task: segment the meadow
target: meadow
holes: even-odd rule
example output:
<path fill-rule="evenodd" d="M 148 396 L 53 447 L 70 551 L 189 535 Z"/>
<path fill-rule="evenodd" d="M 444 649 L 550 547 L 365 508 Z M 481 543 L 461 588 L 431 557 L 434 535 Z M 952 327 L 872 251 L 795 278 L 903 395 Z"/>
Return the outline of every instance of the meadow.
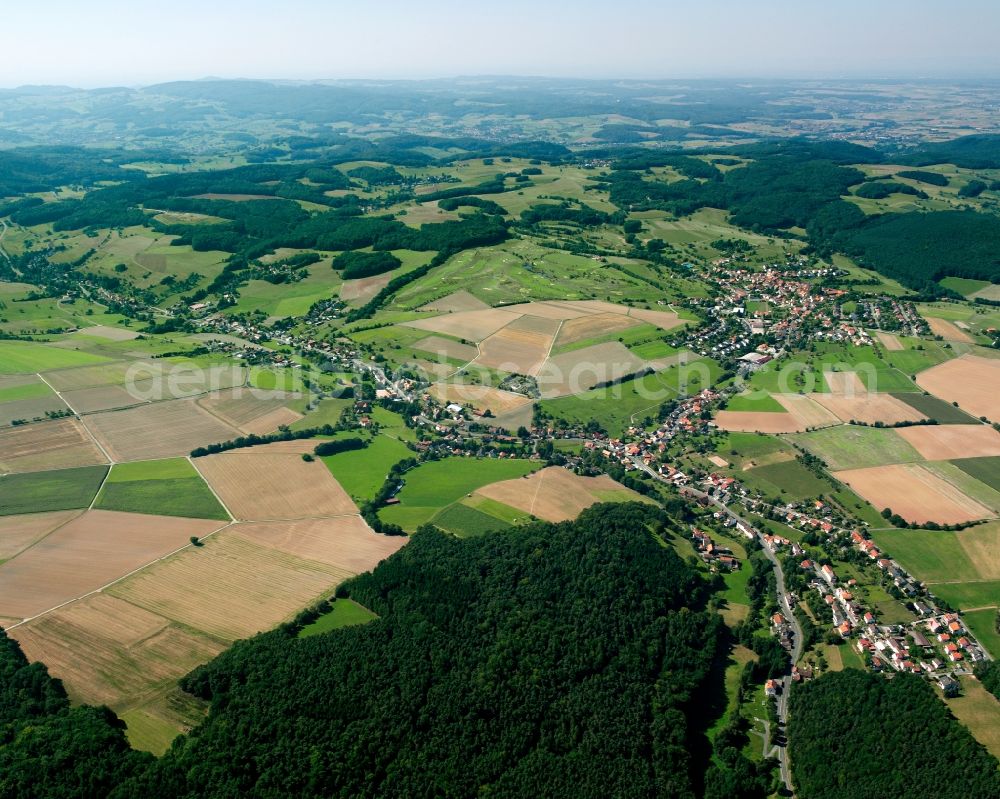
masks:
<path fill-rule="evenodd" d="M 348 494 L 359 503 L 373 498 L 388 476 L 390 468 L 404 458 L 413 457 L 413 453 L 400 441 L 387 435 L 376 435 L 366 448 L 322 457 L 323 462 Z"/>
<path fill-rule="evenodd" d="M 860 426 L 842 425 L 807 433 L 787 435 L 786 439 L 792 443 L 803 448 L 824 461 L 830 470 L 841 470 L 863 468 L 887 464 L 917 462 L 923 459 L 913 447 L 893 430 Z"/>
<path fill-rule="evenodd" d="M 305 638 L 326 633 L 344 627 L 364 624 L 376 618 L 376 615 L 353 600 L 348 598 L 334 600 L 331 610 L 304 627 L 299 633 L 299 638 Z"/>
<path fill-rule="evenodd" d="M 398 524 L 408 531 L 413 531 L 422 524 L 430 521 L 437 512 L 483 486 L 495 482 L 524 476 L 540 468 L 541 463 L 514 459 L 478 459 L 458 457 L 426 462 L 404 475 L 404 488 L 398 493 L 399 504 L 387 506 L 378 512 L 383 521 Z"/>

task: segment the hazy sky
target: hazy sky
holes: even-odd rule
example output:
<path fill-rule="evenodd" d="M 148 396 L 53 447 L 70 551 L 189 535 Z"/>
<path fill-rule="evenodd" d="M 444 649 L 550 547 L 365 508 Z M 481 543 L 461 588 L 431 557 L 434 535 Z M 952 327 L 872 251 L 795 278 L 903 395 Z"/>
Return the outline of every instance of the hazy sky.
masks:
<path fill-rule="evenodd" d="M 282 0 L 176 0 L 154 3 L 141 0 L 36 0 L 29 2 L 4 2 L 0 22 L 0 85 L 7 87 L 30 83 L 55 83 L 81 86 L 130 85 L 209 76 L 270 78 L 437 77 L 479 74 L 501 74 L 600 77 L 799 77 L 1000 76 L 1000 3 L 995 0 L 573 0 Z"/>

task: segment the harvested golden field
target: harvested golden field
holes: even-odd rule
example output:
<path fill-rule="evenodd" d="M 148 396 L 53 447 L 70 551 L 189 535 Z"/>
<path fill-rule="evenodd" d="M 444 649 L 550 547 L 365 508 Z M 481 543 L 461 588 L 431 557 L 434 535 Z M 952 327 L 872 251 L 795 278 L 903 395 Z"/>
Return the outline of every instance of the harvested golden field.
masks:
<path fill-rule="evenodd" d="M 305 462 L 299 455 L 275 453 L 261 448 L 243 450 L 200 458 L 193 461 L 198 470 L 236 518 L 243 520 L 287 520 L 336 516 L 358 513 L 357 507 L 321 461 Z"/>
<path fill-rule="evenodd" d="M 480 345 L 480 353 L 475 362 L 480 365 L 486 366 L 508 372 L 534 376 L 546 360 L 552 344 L 554 331 L 548 332 L 540 332 L 531 328 L 540 326 L 526 320 L 538 320 L 542 318 L 525 316 L 485 339 Z M 549 320 L 541 319 L 548 324 L 554 324 Z"/>
<path fill-rule="evenodd" d="M 409 540 L 402 536 L 386 536 L 375 533 L 359 515 L 325 519 L 314 519 L 286 522 L 253 523 L 241 524 L 234 528 L 233 533 L 255 544 L 309 560 L 341 568 L 354 573 L 369 571 L 382 560 L 399 550 Z"/>
<path fill-rule="evenodd" d="M 882 422 L 889 425 L 905 421 L 918 421 L 926 419 L 926 416 L 901 400 L 888 394 L 874 393 L 860 393 L 853 396 L 846 396 L 835 394 L 815 394 L 810 396 L 843 422 L 856 421 L 872 424 Z"/>
<path fill-rule="evenodd" d="M 180 628 L 163 617 L 105 593 L 98 593 L 22 625 L 11 632 L 31 660 L 44 662 L 52 675 L 63 680 L 73 701 L 97 705 L 106 704 L 116 711 L 142 703 L 151 693 L 165 690 L 193 668 L 211 659 L 226 647 L 223 641 Z"/>
<path fill-rule="evenodd" d="M 272 411 L 284 407 L 290 396 L 277 391 L 268 391 L 243 387 L 239 387 L 232 389 L 218 392 L 199 398 L 196 403 L 205 410 L 235 428 L 240 428 Z"/>
<path fill-rule="evenodd" d="M 647 501 L 639 494 L 621 485 L 606 475 L 594 477 L 581 477 L 562 467 L 552 466 L 533 473 L 526 477 L 497 482 L 478 489 L 475 494 L 497 501 L 545 520 L 555 522 L 573 519 L 589 506 L 604 501 Z"/>
<path fill-rule="evenodd" d="M 994 421 L 1000 421 L 1000 361 L 971 355 L 965 355 L 938 365 L 917 374 L 916 381 L 921 388 L 948 402 L 957 402 L 960 408 L 976 416 L 983 416 Z"/>
<path fill-rule="evenodd" d="M 461 290 L 422 306 L 419 310 L 425 311 L 454 312 L 480 310 L 490 308 L 487 304 L 465 290 Z"/>
<path fill-rule="evenodd" d="M 54 530 L 81 514 L 81 510 L 67 510 L 7 516 L 0 516 L 0 561 L 8 560 Z"/>
<path fill-rule="evenodd" d="M 109 462 L 82 424 L 74 417 L 8 428 L 0 430 L 0 472 L 32 472 L 101 464 Z"/>
<path fill-rule="evenodd" d="M 993 515 L 992 511 L 972 499 L 947 482 L 919 464 L 898 464 L 832 472 L 834 476 L 849 486 L 877 509 L 889 508 L 907 521 L 919 523 L 934 522 L 941 524 L 953 524 L 987 518 Z"/>
<path fill-rule="evenodd" d="M 477 347 L 439 336 L 432 335 L 419 340 L 412 345 L 413 349 L 433 354 L 442 357 L 464 362 L 470 362 L 476 358 L 479 351 Z"/>
<path fill-rule="evenodd" d="M 600 383 L 635 373 L 645 367 L 646 363 L 619 342 L 615 341 L 591 346 L 553 356 L 547 359 L 536 376 L 542 397 L 547 398 L 581 393 Z"/>
<path fill-rule="evenodd" d="M 123 462 L 127 461 L 157 459 L 187 455 L 195 448 L 232 439 L 239 435 L 238 431 L 210 414 L 191 400 L 173 400 L 149 404 L 135 408 L 91 415 L 84 419 L 84 423 L 116 461 Z"/>
<path fill-rule="evenodd" d="M 463 339 L 479 342 L 519 318 L 521 314 L 504 309 L 487 309 L 449 313 L 424 320 L 424 319 L 403 323 L 404 326 L 425 330 L 434 333 L 441 333 Z"/>
<path fill-rule="evenodd" d="M 887 351 L 901 351 L 905 348 L 897 335 L 881 331 L 877 331 L 876 336 Z"/>
<path fill-rule="evenodd" d="M 995 456 L 1000 455 L 1000 433 L 988 425 L 928 425 L 900 428 L 896 431 L 905 439 L 927 460 L 948 460 L 966 458 Z"/>
<path fill-rule="evenodd" d="M 349 570 L 306 559 L 258 544 L 238 533 L 237 525 L 208 538 L 202 547 L 188 549 L 149 567 L 108 589 L 108 593 L 184 625 L 227 640 L 242 638 L 273 627 L 332 591 L 336 585 L 355 573 Z"/>
<path fill-rule="evenodd" d="M 805 430 L 806 426 L 791 413 L 744 411 L 729 411 L 723 410 L 716 413 L 715 422 L 720 429 L 735 432 L 755 432 L 773 434 L 795 432 Z"/>
<path fill-rule="evenodd" d="M 677 314 L 673 312 L 634 308 L 629 310 L 629 316 L 654 325 L 664 330 L 670 330 L 684 324 Z"/>
<path fill-rule="evenodd" d="M 279 407 L 241 426 L 241 432 L 264 435 L 277 431 L 281 426 L 288 426 L 302 419 L 303 415 L 286 407 Z"/>
<path fill-rule="evenodd" d="M 577 342 L 603 335 L 619 332 L 635 326 L 642 323 L 636 319 L 616 313 L 617 314 L 595 314 L 564 321 L 559 331 L 556 342 L 560 346 Z"/>
<path fill-rule="evenodd" d="M 112 341 L 123 341 L 132 340 L 138 337 L 139 333 L 127 329 L 100 325 L 80 329 L 78 332 L 81 335 L 92 336 L 106 339 Z"/>
<path fill-rule="evenodd" d="M 975 576 L 982 580 L 994 581 L 1000 579 L 1000 522 L 991 522 L 957 533 L 955 537 L 973 565 L 976 572 Z"/>
<path fill-rule="evenodd" d="M 217 521 L 165 517 L 89 509 L 0 566 L 0 615 L 19 618 L 28 618 L 95 590 L 187 544 L 192 535 L 200 537 L 223 526 Z"/>
<path fill-rule="evenodd" d="M 72 390 L 61 393 L 64 400 L 77 414 L 84 414 L 138 405 L 143 403 L 144 399 L 131 395 L 125 387 L 117 385 L 111 385 Z"/>
<path fill-rule="evenodd" d="M 471 404 L 479 416 L 488 408 L 496 417 L 530 404 L 532 400 L 525 396 L 491 387 L 448 383 L 435 383 L 428 388 L 428 393 L 440 401 L 446 403 Z"/>
<path fill-rule="evenodd" d="M 594 313 L 591 309 L 583 307 L 574 302 L 548 301 L 550 302 L 534 302 L 505 306 L 507 311 L 542 317 L 555 320 L 569 320 L 588 316 Z M 621 308 L 618 313 L 624 314 L 628 309 Z"/>
<path fill-rule="evenodd" d="M 952 341 L 966 343 L 974 343 L 974 338 L 956 326 L 953 322 L 943 319 L 935 317 L 925 317 L 933 335 L 939 335 L 947 341 Z"/>
<path fill-rule="evenodd" d="M 846 372 L 824 371 L 823 377 L 830 393 L 852 396 L 862 395 L 868 393 L 867 389 L 856 372 L 850 371 Z"/>
<path fill-rule="evenodd" d="M 720 468 L 728 468 L 730 465 L 730 463 L 721 457 L 717 455 L 709 455 L 707 458 L 712 464 Z"/>
<path fill-rule="evenodd" d="M 819 404 L 821 395 L 775 394 L 774 397 L 787 412 L 791 413 L 804 429 L 812 427 L 822 427 L 840 423 L 838 417 L 828 410 L 823 404 Z"/>

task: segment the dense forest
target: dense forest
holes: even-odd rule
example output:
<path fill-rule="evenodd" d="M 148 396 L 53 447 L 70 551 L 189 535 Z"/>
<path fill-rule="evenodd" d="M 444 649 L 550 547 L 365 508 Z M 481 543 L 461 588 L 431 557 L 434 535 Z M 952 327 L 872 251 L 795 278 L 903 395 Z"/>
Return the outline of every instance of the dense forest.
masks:
<path fill-rule="evenodd" d="M 810 799 L 867 799 L 892 796 L 945 797 L 952 799 L 995 799 L 1000 796 L 1000 776 L 997 762 L 951 714 L 926 681 L 907 673 L 894 675 L 890 680 L 881 675 L 851 669 L 830 673 L 794 689 L 790 699 L 789 754 L 798 795 Z"/>
<path fill-rule="evenodd" d="M 380 615 L 367 625 L 299 639 L 294 623 L 238 644 L 182 681 L 185 689 L 212 702 L 208 719 L 155 763 L 145 755 L 122 756 L 124 740 L 113 716 L 90 708 L 66 709 L 64 698 L 39 666 L 27 667 L 13 643 L 5 656 L 29 672 L 18 687 L 4 674 L 6 729 L 0 750 L 0 795 L 29 797 L 32 780 L 71 787 L 45 796 L 72 795 L 81 778 L 100 779 L 115 797 L 296 796 L 637 796 L 692 797 L 699 793 L 707 763 L 690 755 L 706 700 L 702 693 L 724 636 L 718 615 L 705 609 L 712 587 L 670 548 L 662 547 L 651 532 L 665 524 L 663 512 L 646 505 L 595 505 L 573 523 L 541 524 L 462 541 L 430 528 L 422 529 L 402 551 L 340 590 Z M 75 762 L 44 755 L 31 728 L 72 737 Z M 9 774 L 16 774 L 21 788 L 11 787 Z"/>

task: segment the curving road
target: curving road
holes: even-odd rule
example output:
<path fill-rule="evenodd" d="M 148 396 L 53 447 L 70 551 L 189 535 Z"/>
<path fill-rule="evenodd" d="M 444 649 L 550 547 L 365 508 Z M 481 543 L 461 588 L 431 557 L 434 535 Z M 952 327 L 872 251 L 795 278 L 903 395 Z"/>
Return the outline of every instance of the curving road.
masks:
<path fill-rule="evenodd" d="M 748 520 L 735 513 L 730 507 L 713 496 L 687 485 L 684 489 L 693 496 L 710 501 L 733 520 L 742 524 L 754 533 L 761 544 L 763 552 L 774 568 L 776 580 L 776 591 L 779 608 L 792 629 L 792 649 L 790 655 L 792 664 L 797 663 L 802 654 L 803 640 L 803 632 L 800 624 L 792 611 L 785 584 L 784 574 L 779 559 L 764 543 L 763 534 Z M 788 717 L 788 700 L 792 684 L 791 676 L 785 676 L 782 682 L 782 690 L 776 701 L 776 711 L 779 723 L 786 728 Z M 784 746 L 776 747 L 782 781 L 790 795 L 794 795 L 787 750 Z M 670 483 L 665 478 L 649 466 L 637 456 L 633 461 L 634 465 L 660 481 Z"/>

